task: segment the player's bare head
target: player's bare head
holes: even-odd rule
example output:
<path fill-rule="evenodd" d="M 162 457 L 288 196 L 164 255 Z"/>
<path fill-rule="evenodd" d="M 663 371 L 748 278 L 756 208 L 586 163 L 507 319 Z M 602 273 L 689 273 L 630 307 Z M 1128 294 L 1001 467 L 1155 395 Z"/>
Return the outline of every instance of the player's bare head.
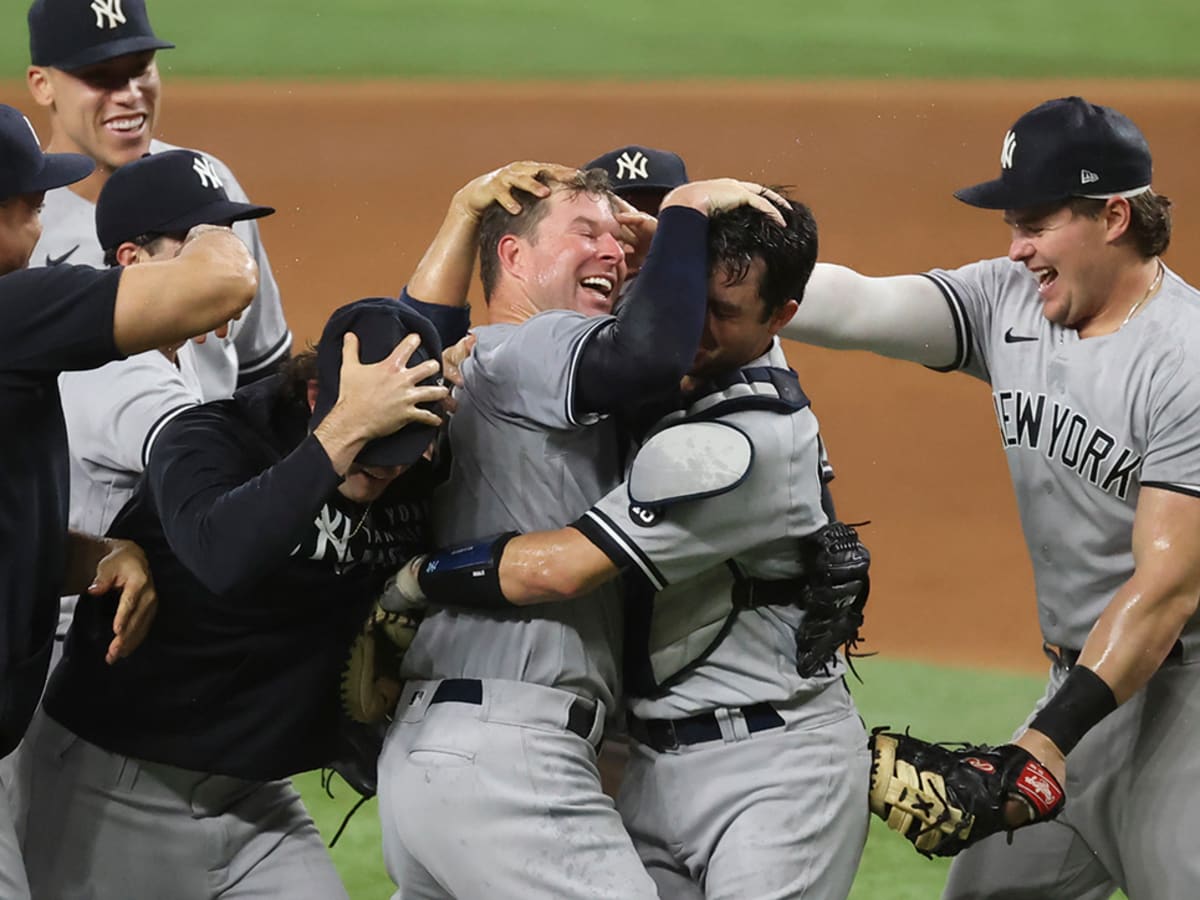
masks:
<path fill-rule="evenodd" d="M 35 0 L 28 12 L 31 64 L 26 77 L 34 100 L 50 112 L 52 127 L 52 146 L 92 155 L 105 173 L 141 156 L 148 149 L 158 112 L 160 88 L 155 51 L 175 46 L 157 37 L 151 27 L 143 0 L 97 0 L 89 5 L 78 0 Z"/>
<path fill-rule="evenodd" d="M 616 219 L 615 198 L 608 186 L 607 175 L 600 169 L 578 171 L 566 180 L 539 174 L 538 180 L 550 187 L 549 195 L 541 198 L 517 189 L 511 192 L 522 208 L 515 216 L 494 202 L 481 217 L 478 240 L 481 276 L 485 299 L 490 303 L 504 279 L 516 280 L 538 309 L 598 307 L 595 311 L 608 311 L 624 277 L 624 257 L 619 241 L 620 228 Z M 582 282 L 593 278 L 599 279 L 591 288 Z M 598 295 L 594 298 L 583 297 L 589 290 Z"/>
<path fill-rule="evenodd" d="M 787 224 L 781 225 L 751 206 L 741 206 L 719 212 L 710 217 L 708 236 L 708 259 L 710 278 L 719 278 L 729 284 L 740 284 L 750 276 L 756 258 L 762 262 L 758 292 L 763 304 L 761 319 L 767 321 L 788 299 L 800 302 L 816 262 L 818 251 L 817 225 L 808 207 L 802 203 L 788 199 L 788 206 L 781 209 Z M 781 188 L 773 190 L 786 196 Z"/>

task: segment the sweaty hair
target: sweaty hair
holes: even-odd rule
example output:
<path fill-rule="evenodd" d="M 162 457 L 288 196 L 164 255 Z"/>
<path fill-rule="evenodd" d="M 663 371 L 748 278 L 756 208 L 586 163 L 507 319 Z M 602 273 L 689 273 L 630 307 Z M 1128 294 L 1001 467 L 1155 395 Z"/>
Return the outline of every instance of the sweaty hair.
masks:
<path fill-rule="evenodd" d="M 156 255 L 160 249 L 159 244 L 164 238 L 173 236 L 157 232 L 148 232 L 136 236 L 122 243 L 132 243 L 146 250 L 152 256 Z M 118 247 L 106 250 L 104 256 L 104 265 L 108 267 L 118 266 L 117 256 Z M 173 235 L 181 240 L 186 235 Z"/>
<path fill-rule="evenodd" d="M 805 288 L 815 266 L 818 250 L 817 225 L 808 206 L 788 198 L 788 206 L 781 209 L 787 224 L 783 227 L 755 208 L 745 205 L 716 213 L 710 217 L 708 236 L 708 254 L 709 276 L 722 271 L 730 284 L 740 284 L 747 276 L 755 258 L 763 259 L 764 267 L 759 293 L 764 307 L 761 321 L 765 321 L 789 299 L 802 300 Z M 779 188 L 773 188 L 778 193 L 785 193 Z"/>
<path fill-rule="evenodd" d="M 510 234 L 531 239 L 537 225 L 546 214 L 548 197 L 540 198 L 519 189 L 514 189 L 511 194 L 521 207 L 521 212 L 515 215 L 511 214 L 495 201 L 484 212 L 480 221 L 478 236 L 481 279 L 485 300 L 490 300 L 500 272 L 498 246 L 503 237 Z M 564 190 L 573 196 L 583 193 L 595 196 L 613 196 L 607 173 L 600 168 L 577 172 L 570 180 L 560 181 L 540 172 L 535 178 L 555 191 Z"/>
<path fill-rule="evenodd" d="M 1128 199 L 1131 217 L 1127 233 L 1142 257 L 1149 258 L 1163 254 L 1169 247 L 1172 227 L 1171 200 L 1165 196 L 1149 190 Z M 1100 216 L 1106 205 L 1106 199 L 1072 198 L 1067 204 L 1074 214 L 1096 219 Z"/>
<path fill-rule="evenodd" d="M 281 398 L 285 403 L 294 404 L 308 412 L 308 383 L 317 379 L 317 348 L 311 342 L 305 350 L 289 357 L 281 363 L 279 370 L 281 376 L 280 392 Z"/>

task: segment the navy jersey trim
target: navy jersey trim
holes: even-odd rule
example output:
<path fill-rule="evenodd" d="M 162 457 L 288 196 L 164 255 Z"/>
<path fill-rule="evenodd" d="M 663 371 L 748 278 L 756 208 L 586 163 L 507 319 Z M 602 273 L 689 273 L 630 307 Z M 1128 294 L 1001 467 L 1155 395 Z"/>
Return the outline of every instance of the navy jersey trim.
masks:
<path fill-rule="evenodd" d="M 243 375 L 252 373 L 270 367 L 289 351 L 293 340 L 290 330 L 284 332 L 283 337 L 264 354 L 239 366 L 239 373 Z"/>
<path fill-rule="evenodd" d="M 1183 485 L 1171 483 L 1152 481 L 1142 481 L 1140 487 L 1148 487 L 1165 490 L 1194 497 L 1200 497 L 1200 486 L 1194 485 Z"/>
<path fill-rule="evenodd" d="M 656 592 L 663 590 L 669 583 L 654 563 L 624 533 L 607 515 L 593 507 L 572 525 L 608 556 L 619 569 L 638 572 L 646 586 Z"/>
<path fill-rule="evenodd" d="M 165 412 L 156 420 L 148 431 L 142 445 L 141 458 L 143 468 L 148 467 L 150 454 L 153 444 L 165 426 L 179 414 L 198 405 L 195 401 L 183 403 Z"/>
<path fill-rule="evenodd" d="M 962 370 L 970 363 L 972 345 L 970 324 L 961 300 L 948 280 L 930 273 L 922 273 L 923 277 L 927 278 L 939 288 L 949 307 L 955 331 L 957 345 L 955 357 L 951 364 L 943 367 L 931 366 L 925 367 L 938 372 L 949 372 Z"/>
<path fill-rule="evenodd" d="M 602 316 L 583 333 L 578 338 L 572 350 L 568 366 L 565 417 L 568 422 L 577 427 L 584 427 L 602 418 L 599 413 L 584 413 L 581 417 L 576 415 L 576 401 L 577 393 L 576 384 L 579 368 L 587 342 L 604 326 L 616 322 L 612 316 Z"/>

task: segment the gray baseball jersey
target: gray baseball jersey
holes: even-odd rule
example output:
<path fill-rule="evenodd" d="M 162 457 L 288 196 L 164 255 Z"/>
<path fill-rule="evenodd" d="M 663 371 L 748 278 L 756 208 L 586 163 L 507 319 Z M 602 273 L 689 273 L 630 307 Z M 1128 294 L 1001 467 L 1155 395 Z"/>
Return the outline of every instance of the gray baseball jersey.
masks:
<path fill-rule="evenodd" d="M 629 708 L 639 719 L 679 719 L 709 712 L 721 726 L 719 738 L 659 750 L 635 741 L 617 806 L 662 897 L 846 897 L 866 839 L 868 813 L 862 801 L 869 781 L 865 731 L 842 681 L 842 663 L 817 678 L 803 679 L 796 671 L 796 631 L 804 614 L 797 605 L 774 605 L 738 610 L 728 625 L 724 618 L 734 584 L 730 564 L 746 576 L 770 580 L 790 579 L 803 574 L 798 542 L 828 522 L 822 503 L 824 460 L 815 415 L 807 408 L 789 413 L 757 409 L 724 412 L 715 421 L 744 433 L 752 449 L 748 472 L 727 491 L 707 494 L 696 485 L 679 500 L 652 514 L 631 502 L 630 485 L 622 484 L 592 508 L 580 525 L 621 566 L 655 591 L 651 644 L 659 630 L 676 635 L 689 624 L 707 647 L 714 628 L 725 631 L 714 648 L 653 697 L 627 697 Z M 769 384 L 754 381 L 696 401 L 688 410 L 664 418 L 656 432 L 712 409 L 718 396 L 768 396 Z M 754 731 L 745 711 L 769 703 L 777 725 Z M 777 339 L 768 352 L 745 367 L 788 368 Z M 685 460 L 678 488 L 696 476 Z M 658 623 L 663 616 L 679 620 L 660 629 Z"/>
<path fill-rule="evenodd" d="M 164 425 L 183 410 L 202 402 L 200 378 L 194 352 L 199 345 L 188 342 L 177 351 L 178 365 L 173 364 L 156 349 L 86 372 L 72 372 L 60 374 L 59 383 L 70 449 L 70 528 L 102 536 L 130 496 L 145 466 L 152 444 Z M 58 633 L 64 636 L 73 616 L 76 597 L 63 597 Z"/>
<path fill-rule="evenodd" d="M 1200 496 L 1200 305 L 1200 294 L 1167 269 L 1158 295 L 1135 317 L 1113 334 L 1083 340 L 1075 330 L 1052 323 L 1042 315 L 1032 278 L 1025 267 L 1003 258 L 928 274 L 946 296 L 961 332 L 958 368 L 989 382 L 1034 572 L 1042 632 L 1049 642 L 1078 650 L 1118 588 L 1134 571 L 1130 539 L 1139 489 L 1147 484 Z M 1194 617 L 1182 633 L 1189 658 L 1200 643 L 1200 618 Z"/>
<path fill-rule="evenodd" d="M 450 478 L 435 500 L 435 539 L 440 547 L 512 530 L 526 532 L 557 528 L 577 518 L 620 480 L 622 448 L 615 424 L 592 416 L 582 422 L 572 414 L 578 361 L 584 342 L 610 317 L 587 317 L 573 311 L 551 310 L 516 325 L 492 325 L 476 329 L 478 343 L 463 368 L 464 385 L 456 394 L 459 405 L 450 425 L 453 465 Z M 498 678 L 562 688 L 590 698 L 599 698 L 611 710 L 619 693 L 617 649 L 621 626 L 619 591 L 615 585 L 606 585 L 596 592 L 565 603 L 540 605 L 503 614 L 439 610 L 426 618 L 404 660 L 404 675 L 409 678 Z"/>
<path fill-rule="evenodd" d="M 821 504 L 823 466 L 816 418 L 809 408 L 787 415 L 751 409 L 720 417 L 747 435 L 753 447 L 753 460 L 746 478 L 726 493 L 672 505 L 661 517 L 647 519 L 631 513 L 628 487 L 622 483 L 588 512 L 588 518 L 601 523 L 609 539 L 605 550 L 655 592 L 656 616 L 694 617 L 697 628 L 707 626 L 704 595 L 713 594 L 723 609 L 735 583 L 727 562 L 732 561 L 744 576 L 773 580 L 792 578 L 804 573 L 797 550 L 799 540 L 828 522 Z M 797 675 L 795 633 L 803 614 L 797 606 L 777 605 L 739 611 L 724 638 L 703 661 L 656 698 L 627 698 L 631 710 L 640 718 L 676 718 L 722 707 L 734 707 L 762 701 L 788 702 L 805 693 L 820 692 L 828 681 L 841 676 L 841 666 L 815 684 Z M 777 340 L 768 353 L 747 365 L 787 369 L 787 362 Z M 668 416 L 658 427 L 669 426 L 683 414 Z"/>
<path fill-rule="evenodd" d="M 229 336 L 221 340 L 213 336 L 195 349 L 205 400 L 225 399 L 233 394 L 239 375 L 252 375 L 274 364 L 289 352 L 293 340 L 285 320 L 278 290 L 256 221 L 235 222 L 233 229 L 249 248 L 259 267 L 259 290 L 254 300 L 238 321 L 234 322 Z M 44 233 L 35 248 L 30 263 L 33 267 L 67 262 L 103 267 L 103 252 L 96 234 L 95 205 L 72 192 L 68 187 L 47 192 L 41 218 Z M 204 154 L 213 167 L 204 176 L 219 178 L 232 201 L 248 202 L 247 195 L 227 166 L 217 158 Z M 155 139 L 150 148 L 152 153 L 179 148 Z"/>

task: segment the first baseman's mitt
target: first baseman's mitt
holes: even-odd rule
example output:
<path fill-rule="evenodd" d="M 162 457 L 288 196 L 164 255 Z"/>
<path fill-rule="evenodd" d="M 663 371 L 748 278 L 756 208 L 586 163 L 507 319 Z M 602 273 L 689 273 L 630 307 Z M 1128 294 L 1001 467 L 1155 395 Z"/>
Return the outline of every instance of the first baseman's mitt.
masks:
<path fill-rule="evenodd" d="M 352 643 L 341 681 L 341 695 L 344 711 L 354 721 L 366 724 L 381 722 L 393 713 L 401 692 L 400 663 L 414 636 L 419 622 L 418 614 L 404 614 L 386 611 L 376 603 Z"/>
<path fill-rule="evenodd" d="M 872 757 L 869 808 L 916 847 L 925 856 L 952 856 L 987 836 L 1016 828 L 1005 817 L 1006 801 L 1019 800 L 1028 808 L 1027 825 L 1055 818 L 1065 805 L 1064 790 L 1055 777 L 1028 752 L 1012 743 L 1000 747 L 938 744 L 876 728 L 869 739 Z"/>

